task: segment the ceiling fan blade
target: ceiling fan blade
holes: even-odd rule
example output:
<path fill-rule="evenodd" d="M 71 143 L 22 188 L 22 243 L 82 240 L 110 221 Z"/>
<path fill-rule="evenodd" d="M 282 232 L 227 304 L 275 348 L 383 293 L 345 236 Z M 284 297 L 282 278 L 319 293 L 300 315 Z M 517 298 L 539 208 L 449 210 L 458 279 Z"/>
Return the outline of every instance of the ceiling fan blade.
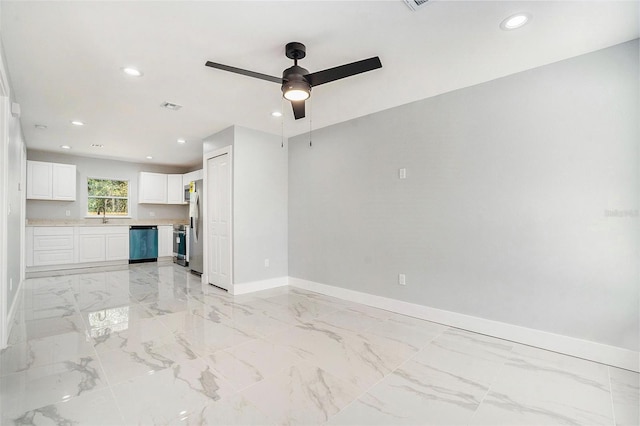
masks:
<path fill-rule="evenodd" d="M 274 82 L 279 84 L 283 84 L 282 78 L 268 75 L 243 69 L 213 62 L 207 61 L 205 65 L 214 68 L 235 73 L 264 80 Z"/>
<path fill-rule="evenodd" d="M 297 120 L 305 117 L 305 101 L 303 100 L 301 101 L 291 101 L 292 106 L 295 119 Z"/>
<path fill-rule="evenodd" d="M 383 67 L 379 58 L 380 57 L 373 57 L 371 58 L 347 64 L 305 75 L 305 79 L 313 86 L 316 86 L 337 80 L 369 71 Z"/>

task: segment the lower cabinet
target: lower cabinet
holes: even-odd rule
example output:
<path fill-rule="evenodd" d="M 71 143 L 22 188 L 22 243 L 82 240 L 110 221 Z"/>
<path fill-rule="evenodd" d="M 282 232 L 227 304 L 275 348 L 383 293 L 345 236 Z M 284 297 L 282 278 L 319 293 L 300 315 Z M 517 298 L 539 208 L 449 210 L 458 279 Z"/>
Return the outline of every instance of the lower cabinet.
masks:
<path fill-rule="evenodd" d="M 27 227 L 26 232 L 27 241 L 26 260 L 27 266 L 43 266 L 73 263 L 74 259 L 74 227 Z"/>
<path fill-rule="evenodd" d="M 105 254 L 105 235 L 97 234 L 81 234 L 78 239 L 79 245 L 79 263 L 104 261 L 106 259 Z"/>
<path fill-rule="evenodd" d="M 173 255 L 173 225 L 158 225 L 158 257 L 165 257 Z"/>
<path fill-rule="evenodd" d="M 32 267 L 62 265 L 82 263 L 128 260 L 129 256 L 129 226 L 58 226 L 50 227 L 26 227 L 26 266 Z"/>
<path fill-rule="evenodd" d="M 119 260 L 127 260 L 129 257 L 129 235 L 128 228 L 126 228 L 126 232 L 119 234 L 110 234 L 106 235 L 105 255 L 106 261 Z"/>
<path fill-rule="evenodd" d="M 118 260 L 126 260 L 129 256 L 129 228 L 126 226 L 110 226 L 106 227 L 77 227 L 78 239 L 78 262 L 82 263 L 89 262 L 96 262 Z"/>

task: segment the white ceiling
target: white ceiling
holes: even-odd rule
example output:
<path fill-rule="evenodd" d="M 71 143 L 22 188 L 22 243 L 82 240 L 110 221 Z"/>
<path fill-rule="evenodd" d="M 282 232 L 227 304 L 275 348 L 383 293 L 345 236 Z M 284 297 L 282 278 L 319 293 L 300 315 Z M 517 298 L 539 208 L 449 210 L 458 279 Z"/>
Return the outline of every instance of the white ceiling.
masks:
<path fill-rule="evenodd" d="M 28 148 L 57 151 L 62 143 L 73 146 L 69 153 L 162 164 L 192 165 L 201 161 L 201 139 L 234 124 L 288 136 L 305 132 L 325 126 L 624 42 L 639 37 L 639 1 L 460 1 L 432 0 L 427 6 L 413 13 L 402 0 L 371 1 L 225 1 L 44 1 L 2 1 L 0 30 L 15 100 L 21 105 L 23 132 Z M 378 55 L 384 65 L 381 69 L 314 88 L 306 119 L 294 121 L 289 104 L 282 101 L 279 85 L 203 66 L 209 60 L 276 76 L 292 63 L 284 55 L 284 44 L 297 40 L 307 45 L 307 57 L 299 63 L 311 72 Z M 505 17 L 522 10 L 531 13 L 534 19 L 520 30 L 502 31 L 498 26 Z M 142 78 L 127 77 L 119 69 L 130 64 L 145 72 Z M 177 112 L 159 107 L 164 100 L 184 106 Z M 284 109 L 283 119 L 271 117 L 271 111 Z M 71 126 L 73 119 L 85 121 L 84 127 Z M 35 129 L 35 123 L 49 126 L 46 130 Z M 188 144 L 178 145 L 176 139 L 185 138 Z M 91 148 L 91 144 L 103 144 L 104 148 Z"/>

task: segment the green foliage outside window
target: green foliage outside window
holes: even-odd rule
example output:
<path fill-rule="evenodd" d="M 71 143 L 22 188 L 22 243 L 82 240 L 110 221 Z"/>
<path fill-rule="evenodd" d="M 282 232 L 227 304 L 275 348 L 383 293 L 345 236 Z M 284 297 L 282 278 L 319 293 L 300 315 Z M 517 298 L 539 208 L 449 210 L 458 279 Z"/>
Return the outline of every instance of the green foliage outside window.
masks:
<path fill-rule="evenodd" d="M 102 208 L 106 208 L 106 215 L 113 216 L 128 216 L 128 181 L 87 178 L 88 188 L 88 215 L 98 215 L 99 209 L 102 216 Z"/>

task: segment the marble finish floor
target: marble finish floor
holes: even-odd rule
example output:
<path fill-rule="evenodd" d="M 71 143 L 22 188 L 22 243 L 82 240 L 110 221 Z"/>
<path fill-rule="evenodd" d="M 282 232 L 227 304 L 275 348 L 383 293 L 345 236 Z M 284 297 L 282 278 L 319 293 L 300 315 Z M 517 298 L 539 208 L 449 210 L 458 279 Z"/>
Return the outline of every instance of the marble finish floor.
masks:
<path fill-rule="evenodd" d="M 290 287 L 286 287 L 235 297 L 211 286 L 202 286 L 186 269 L 172 264 L 139 264 L 113 271 L 31 278 L 25 282 L 8 347 L 0 353 L 0 424 L 5 425 L 349 425 L 638 425 L 639 378 L 638 374 L 397 314 Z"/>

